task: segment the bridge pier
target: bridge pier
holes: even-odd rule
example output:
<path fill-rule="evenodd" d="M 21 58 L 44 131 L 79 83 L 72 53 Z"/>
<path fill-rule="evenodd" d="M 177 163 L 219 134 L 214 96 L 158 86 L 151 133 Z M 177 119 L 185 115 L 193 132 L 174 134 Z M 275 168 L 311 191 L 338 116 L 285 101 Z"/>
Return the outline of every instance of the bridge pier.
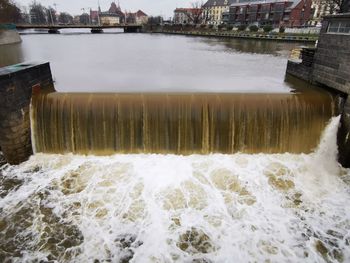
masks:
<path fill-rule="evenodd" d="M 91 33 L 103 33 L 103 29 L 101 28 L 92 28 L 91 31 Z"/>
<path fill-rule="evenodd" d="M 54 28 L 49 28 L 48 33 L 51 34 L 59 34 L 60 32 L 58 29 Z"/>
<path fill-rule="evenodd" d="M 140 31 L 140 27 L 134 27 L 126 26 L 122 29 L 124 29 L 124 33 L 139 33 Z"/>

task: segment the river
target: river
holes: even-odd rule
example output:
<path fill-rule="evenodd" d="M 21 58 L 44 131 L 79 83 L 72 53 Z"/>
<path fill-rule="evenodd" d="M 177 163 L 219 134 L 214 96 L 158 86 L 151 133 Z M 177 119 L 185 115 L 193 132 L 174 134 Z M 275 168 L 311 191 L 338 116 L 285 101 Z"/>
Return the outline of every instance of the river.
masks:
<path fill-rule="evenodd" d="M 17 45 L 5 47 L 0 52 L 0 66 L 26 61 L 50 61 L 56 89 L 63 92 L 109 92 L 168 91 L 185 92 L 189 91 L 202 92 L 288 92 L 293 88 L 292 84 L 284 82 L 284 77 L 286 66 L 286 59 L 293 48 L 301 45 L 296 43 L 285 43 L 265 41 L 228 40 L 222 39 L 151 34 L 125 34 L 121 33 L 95 34 L 63 30 L 59 35 L 44 34 L 22 34 L 23 43 Z"/>
<path fill-rule="evenodd" d="M 165 153 L 161 154 L 141 153 L 101 156 L 93 155 L 36 153 L 26 162 L 17 166 L 4 165 L 0 167 L 0 261 L 27 262 L 274 262 L 348 262 L 350 258 L 350 211 L 348 207 L 350 200 L 350 171 L 341 167 L 337 161 L 336 135 L 339 119 L 329 105 L 334 100 L 320 91 L 298 99 L 299 93 L 309 86 L 296 81 L 284 79 L 288 53 L 299 44 L 275 42 L 159 35 L 113 33 L 97 35 L 67 31 L 59 35 L 37 34 L 22 34 L 23 44 L 0 48 L 1 65 L 31 60 L 50 60 L 56 89 L 62 93 L 52 94 L 53 99 L 44 97 L 42 101 L 48 101 L 36 115 L 45 114 L 41 126 L 50 125 L 53 134 L 59 134 L 57 126 L 51 125 L 59 114 L 54 112 L 67 101 L 73 106 L 74 97 L 78 97 L 78 116 L 103 116 L 98 112 L 84 106 L 85 96 L 89 102 L 91 96 L 104 99 L 114 92 L 190 92 L 196 97 L 195 92 L 206 92 L 205 99 L 211 100 L 212 92 L 220 92 L 220 98 L 214 103 L 217 119 L 223 121 L 223 109 L 231 107 L 227 101 L 221 108 L 219 103 L 230 99 L 225 93 L 242 102 L 248 102 L 246 110 L 233 112 L 254 120 L 254 115 L 269 116 L 265 134 L 269 139 L 277 119 L 282 121 L 285 137 L 276 132 L 276 139 L 287 140 L 288 148 L 313 141 L 319 145 L 305 153 L 289 153 L 286 149 L 276 154 L 260 153 L 250 154 L 242 152 L 228 154 L 214 153 L 181 155 Z M 249 138 L 262 137 L 261 126 L 249 121 Z M 103 134 L 106 124 L 95 118 L 96 125 L 90 133 Z M 318 114 L 317 134 L 306 125 Z M 304 143 L 290 136 L 295 129 L 303 133 Z M 267 106 L 262 114 L 259 110 L 265 100 L 274 105 L 274 113 Z M 77 94 L 71 95 L 65 92 L 110 92 L 101 95 Z M 284 107 L 288 104 L 278 103 L 287 97 L 294 97 L 287 112 Z M 89 130 L 89 122 L 78 122 L 68 118 L 74 124 Z M 234 139 L 244 143 L 247 138 L 245 131 Z M 150 133 L 148 142 L 156 142 L 159 135 Z M 112 96 L 108 104 L 115 105 L 122 100 Z M 247 96 L 231 94 L 237 92 L 251 94 Z M 301 119 L 306 124 L 296 128 Z M 329 106 L 323 108 L 319 100 Z M 56 99 L 65 102 L 53 104 Z M 220 134 L 213 142 L 220 140 Z"/>

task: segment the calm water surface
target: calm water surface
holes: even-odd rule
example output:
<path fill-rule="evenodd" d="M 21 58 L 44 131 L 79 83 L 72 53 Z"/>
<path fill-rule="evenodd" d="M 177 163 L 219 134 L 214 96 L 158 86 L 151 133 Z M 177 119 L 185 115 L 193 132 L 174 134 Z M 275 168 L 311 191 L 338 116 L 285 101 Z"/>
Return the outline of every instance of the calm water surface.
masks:
<path fill-rule="evenodd" d="M 26 61 L 50 61 L 57 91 L 73 92 L 84 91 L 116 92 L 143 91 L 185 91 L 234 92 L 240 91 L 247 92 L 288 92 L 293 88 L 292 84 L 284 82 L 284 78 L 287 60 L 290 51 L 301 44 L 250 40 L 206 38 L 150 34 L 134 34 L 112 33 L 93 35 L 87 31 L 65 30 L 58 35 L 40 34 L 34 34 L 32 30 L 22 35 L 23 42 L 17 45 L 2 47 L 0 51 L 0 66 Z"/>

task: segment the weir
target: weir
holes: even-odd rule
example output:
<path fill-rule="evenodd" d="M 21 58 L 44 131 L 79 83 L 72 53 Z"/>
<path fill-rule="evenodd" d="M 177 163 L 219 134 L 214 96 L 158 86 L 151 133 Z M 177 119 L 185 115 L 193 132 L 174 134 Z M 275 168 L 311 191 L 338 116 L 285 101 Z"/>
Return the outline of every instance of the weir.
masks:
<path fill-rule="evenodd" d="M 167 153 L 184 154 L 233 153 L 237 152 L 252 153 L 282 153 L 286 152 L 299 153 L 307 153 L 311 151 L 318 145 L 321 133 L 329 119 L 334 113 L 333 97 L 325 93 L 308 92 L 297 94 L 112 94 L 72 93 L 54 93 L 35 95 L 32 100 L 32 129 L 34 141 L 34 148 L 37 152 L 52 153 L 72 153 L 103 155 L 117 153 Z"/>
<path fill-rule="evenodd" d="M 11 165 L 25 161 L 33 152 L 54 153 L 69 153 L 103 155 L 119 153 L 162 153 L 183 154 L 234 153 L 238 152 L 249 153 L 309 153 L 318 145 L 321 133 L 329 120 L 337 111 L 338 104 L 333 96 L 326 91 L 309 89 L 280 94 L 244 93 L 158 93 L 94 93 L 62 93 L 54 91 L 49 63 L 39 64 L 20 64 L 2 69 L 0 80 L 1 91 L 0 104 L 0 145 L 6 159 Z M 31 105 L 31 114 L 29 114 L 29 105 Z"/>

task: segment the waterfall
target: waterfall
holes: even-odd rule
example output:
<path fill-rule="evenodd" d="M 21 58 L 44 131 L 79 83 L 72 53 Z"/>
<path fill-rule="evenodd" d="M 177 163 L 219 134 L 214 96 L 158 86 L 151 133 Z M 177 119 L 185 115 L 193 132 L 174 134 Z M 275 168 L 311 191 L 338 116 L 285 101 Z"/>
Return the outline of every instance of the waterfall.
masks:
<path fill-rule="evenodd" d="M 281 153 L 285 152 L 298 153 L 309 153 L 318 145 L 321 133 L 334 113 L 333 97 L 325 93 L 310 92 L 291 94 L 203 94 L 159 94 L 153 93 L 145 94 L 73 93 L 51 93 L 34 96 L 32 102 L 32 132 L 34 148 L 37 152 L 52 153 L 63 153 L 70 152 L 82 154 L 107 155 L 115 153 L 167 153 L 184 154 L 233 153 L 237 152 L 250 153 Z"/>

